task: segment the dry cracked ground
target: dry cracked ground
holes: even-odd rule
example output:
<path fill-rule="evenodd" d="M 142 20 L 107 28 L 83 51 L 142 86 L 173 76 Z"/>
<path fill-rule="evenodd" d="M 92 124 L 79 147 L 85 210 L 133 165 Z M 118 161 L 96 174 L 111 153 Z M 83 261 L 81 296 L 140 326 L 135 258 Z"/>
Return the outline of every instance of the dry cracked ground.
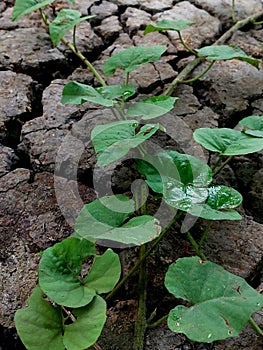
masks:
<path fill-rule="evenodd" d="M 95 124 L 102 124 L 114 119 L 110 112 L 87 103 L 80 106 L 60 104 L 62 88 L 69 81 L 73 80 L 94 85 L 94 78 L 63 45 L 52 46 L 47 30 L 41 22 L 37 13 L 27 16 L 16 22 L 11 21 L 13 0 L 1 0 L 0 7 L 0 267 L 1 284 L 0 289 L 0 350 L 24 349 L 15 332 L 13 320 L 15 311 L 25 305 L 25 301 L 36 283 L 39 257 L 36 253 L 70 235 L 75 218 L 83 204 L 92 201 L 96 196 L 93 173 L 96 161 L 90 141 L 90 133 Z M 105 61 L 112 53 L 131 46 L 159 44 L 167 46 L 167 51 L 160 61 L 137 70 L 130 77 L 141 95 L 158 94 L 162 92 L 190 60 L 175 33 L 142 35 L 145 25 L 164 19 L 187 19 L 193 21 L 193 25 L 182 33 L 189 46 L 196 48 L 211 44 L 233 25 L 230 0 L 198 0 L 184 1 L 162 0 L 118 0 L 111 1 L 76 0 L 76 7 L 84 15 L 96 15 L 90 22 L 82 22 L 77 32 L 77 46 L 93 62 L 99 72 Z M 192 139 L 192 131 L 199 127 L 235 127 L 239 120 L 246 116 L 263 114 L 263 70 L 262 66 L 263 48 L 263 36 L 262 25 L 248 26 L 234 32 L 226 43 L 239 45 L 247 54 L 259 59 L 261 66 L 259 70 L 242 61 L 227 61 L 215 64 L 212 70 L 196 83 L 179 85 L 173 93 L 180 98 L 167 120 L 168 134 L 179 143 L 182 150 L 194 155 L 196 147 Z M 228 270 L 245 278 L 255 288 L 259 288 L 263 281 L 262 269 L 263 233 L 262 207 L 263 203 L 263 153 L 259 152 L 248 156 L 234 157 L 216 181 L 236 187 L 244 196 L 243 206 L 239 209 L 244 218 L 239 222 L 217 222 L 212 226 L 204 251 L 209 259 L 224 266 Z M 106 327 L 98 342 L 103 350 L 131 350 L 136 304 L 136 278 L 133 278 L 110 306 Z M 149 260 L 150 281 L 148 287 L 149 313 L 156 308 L 164 312 L 174 301 L 162 287 L 162 280 L 169 263 L 187 252 L 194 253 L 182 234 L 175 228 Z M 209 344 L 193 343 L 183 336 L 172 333 L 164 324 L 146 333 L 145 350 L 205 349 L 226 350 L 243 349 L 258 350 L 263 348 L 263 340 L 258 337 L 249 326 L 238 337 Z M 236 0 L 236 18 L 242 19 L 263 10 L 263 0 Z M 113 175 L 113 182 L 127 191 L 127 180 L 133 171 L 129 164 L 124 165 Z M 136 249 L 120 251 L 124 273 L 133 263 L 137 253 Z M 263 328 L 263 312 L 253 315 Z M 120 79 L 116 76 L 107 79 L 108 83 L 119 83 Z M 198 75 L 203 69 L 202 65 L 195 69 L 192 75 Z"/>

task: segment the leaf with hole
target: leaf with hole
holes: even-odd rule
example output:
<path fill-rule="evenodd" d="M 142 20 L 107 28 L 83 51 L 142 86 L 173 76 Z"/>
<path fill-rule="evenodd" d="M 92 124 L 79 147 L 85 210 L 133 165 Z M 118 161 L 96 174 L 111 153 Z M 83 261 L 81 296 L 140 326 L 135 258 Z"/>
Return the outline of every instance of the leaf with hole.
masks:
<path fill-rule="evenodd" d="M 84 206 L 76 221 L 75 228 L 75 235 L 85 238 L 92 241 L 106 240 L 131 245 L 140 245 L 150 241 L 159 236 L 161 228 L 158 222 L 154 217 L 147 215 L 140 216 L 132 218 L 127 222 L 127 218 L 134 212 L 134 201 L 127 198 L 124 201 L 124 196 L 118 195 L 116 199 L 115 196 L 104 197 Z M 89 275 L 86 279 L 90 279 Z M 105 202 L 107 206 L 104 205 Z"/>
<path fill-rule="evenodd" d="M 70 307 L 81 307 L 89 304 L 97 293 L 101 293 L 100 281 L 96 287 L 96 279 L 98 282 L 100 278 L 104 278 L 105 286 L 105 292 L 110 291 L 118 281 L 120 274 L 120 264 L 118 255 L 109 249 L 103 255 L 98 258 L 96 257 L 94 244 L 86 240 L 71 237 L 45 250 L 39 264 L 39 284 L 44 293 L 58 304 Z M 93 282 L 91 287 L 86 281 L 87 277 L 83 279 L 81 270 L 83 261 L 89 256 L 94 257 L 94 263 L 89 272 L 93 275 L 90 277 Z M 104 271 L 98 268 L 98 264 L 106 266 Z M 110 272 L 106 267 L 108 265 L 111 266 Z M 100 263 L 96 262 L 99 258 Z"/>
<path fill-rule="evenodd" d="M 27 14 L 34 12 L 34 11 L 39 9 L 54 2 L 56 0 L 16 0 L 14 6 L 12 14 L 12 20 L 14 21 L 18 19 Z"/>
<path fill-rule="evenodd" d="M 66 318 L 63 317 L 62 311 L 59 306 L 53 306 L 48 300 L 44 299 L 44 295 L 39 286 L 36 286 L 28 300 L 28 307 L 18 310 L 15 315 L 15 323 L 18 334 L 26 348 L 29 350 L 65 350 L 76 350 L 88 348 L 96 342 L 101 332 L 106 320 L 106 303 L 101 297 L 97 296 L 87 306 L 77 309 L 69 310 L 77 320 L 73 323 L 69 324 L 65 324 Z"/>
<path fill-rule="evenodd" d="M 263 116 L 249 116 L 247 117 L 242 119 L 239 123 L 239 125 L 246 127 L 245 128 L 243 131 L 245 134 L 256 137 L 263 137 Z"/>
<path fill-rule="evenodd" d="M 144 34 L 147 34 L 151 32 L 160 31 L 172 30 L 178 32 L 189 27 L 193 22 L 189 20 L 169 20 L 163 19 L 165 20 L 162 20 L 155 25 L 147 25 L 145 31 L 144 29 Z"/>
<path fill-rule="evenodd" d="M 110 75 L 110 76 L 114 74 L 117 68 L 121 68 L 124 72 L 126 74 L 136 69 L 143 64 L 157 61 L 161 56 L 167 49 L 166 46 L 135 46 L 137 47 L 132 47 L 121 51 L 115 54 L 109 58 L 106 62 L 103 67 L 103 71 L 105 75 Z"/>
<path fill-rule="evenodd" d="M 260 151 L 263 147 L 263 138 L 253 137 L 241 131 L 224 128 L 213 129 L 211 128 L 200 128 L 195 130 L 193 135 L 196 142 L 200 143 L 203 147 L 211 151 L 216 152 L 223 156 L 243 155 Z"/>
<path fill-rule="evenodd" d="M 173 109 L 175 102 L 179 99 L 175 97 L 165 96 L 154 96 L 156 97 L 152 97 L 142 100 L 142 101 L 131 104 L 127 111 L 127 116 L 130 117 L 140 117 L 144 120 L 147 120 L 155 118 L 163 115 L 167 113 Z"/>
<path fill-rule="evenodd" d="M 228 272 L 218 265 L 208 261 L 201 261 L 199 257 L 179 258 L 176 263 L 170 265 L 165 277 L 165 285 L 169 292 L 177 298 L 185 300 L 192 305 L 188 307 L 180 305 L 171 310 L 168 317 L 168 326 L 173 332 L 180 333 L 184 333 L 190 340 L 201 342 L 211 342 L 232 337 L 237 336 L 244 327 L 252 314 L 263 306 L 263 296 L 261 295 L 248 285 L 245 280 Z"/>
<path fill-rule="evenodd" d="M 205 57 L 206 59 L 214 61 L 219 60 L 227 60 L 238 59 L 244 61 L 245 61 L 250 64 L 257 68 L 259 68 L 259 60 L 250 57 L 242 50 L 238 47 L 232 47 L 225 45 L 214 45 L 210 46 L 207 46 L 200 49 L 196 49 L 197 54 L 198 52 L 199 57 Z"/>
<path fill-rule="evenodd" d="M 81 13 L 79 11 L 71 9 L 64 9 L 60 10 L 57 16 L 49 25 L 50 36 L 53 44 L 57 46 L 59 42 L 66 33 L 71 29 L 81 22 L 94 17 L 95 16 L 89 16 L 81 17 Z"/>
<path fill-rule="evenodd" d="M 123 157 L 133 148 L 137 147 L 154 134 L 160 128 L 160 124 L 147 124 L 141 127 L 137 133 L 136 129 L 138 128 L 139 124 L 135 119 L 130 121 L 122 121 L 110 123 L 106 125 L 99 125 L 94 128 L 91 133 L 91 138 L 94 148 L 96 152 L 99 166 L 105 166 Z"/>

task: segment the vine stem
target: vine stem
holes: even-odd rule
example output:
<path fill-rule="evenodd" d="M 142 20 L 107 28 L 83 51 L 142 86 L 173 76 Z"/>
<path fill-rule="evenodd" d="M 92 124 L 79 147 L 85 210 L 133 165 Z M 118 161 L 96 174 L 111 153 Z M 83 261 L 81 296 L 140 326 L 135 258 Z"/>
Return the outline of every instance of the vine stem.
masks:
<path fill-rule="evenodd" d="M 76 34 L 73 34 L 73 40 L 74 44 L 71 44 L 68 40 L 63 37 L 60 40 L 63 44 L 69 48 L 87 67 L 92 73 L 98 81 L 102 86 L 106 86 L 106 83 L 102 77 L 95 68 L 89 61 L 81 52 L 77 50 L 74 35 Z M 40 7 L 39 12 L 44 23 L 48 26 L 50 25 L 50 22 L 45 14 Z"/>
<path fill-rule="evenodd" d="M 212 67 L 216 61 L 212 61 L 204 71 L 197 76 L 191 79 L 181 81 L 181 83 L 190 83 L 194 82 L 198 80 L 206 74 Z"/>
<path fill-rule="evenodd" d="M 209 221 L 208 225 L 206 226 L 205 230 L 202 235 L 200 239 L 198 244 L 199 248 L 200 249 L 201 249 L 203 244 L 206 239 L 210 229 L 212 225 L 213 221 Z"/>
<path fill-rule="evenodd" d="M 235 0 L 232 0 L 231 13 L 233 22 L 237 22 L 237 19 L 235 15 Z"/>
<path fill-rule="evenodd" d="M 186 231 L 186 234 L 188 239 L 195 251 L 198 256 L 204 261 L 206 261 L 207 260 L 205 256 L 200 249 L 199 245 L 195 240 L 189 231 Z"/>
<path fill-rule="evenodd" d="M 217 40 L 215 42 L 213 45 L 221 45 L 225 43 L 235 32 L 248 24 L 256 21 L 263 16 L 263 11 L 261 11 L 257 13 L 247 17 L 246 19 L 238 21 L 226 32 Z M 167 94 L 167 96 L 171 95 L 176 86 L 182 82 L 187 76 L 189 74 L 202 62 L 202 58 L 198 57 L 189 62 L 186 66 L 178 75 L 172 82 L 169 87 L 164 93 L 165 97 Z"/>
<path fill-rule="evenodd" d="M 263 338 L 263 331 L 253 319 L 251 316 L 249 319 L 249 322 L 258 335 L 262 336 Z"/>
<path fill-rule="evenodd" d="M 182 36 L 180 31 L 177 31 L 179 38 L 179 39 L 181 43 L 184 47 L 186 50 L 187 51 L 195 55 L 196 57 L 197 53 L 188 46 L 184 40 Z"/>
<path fill-rule="evenodd" d="M 165 321 L 167 320 L 168 316 L 168 314 L 162 317 L 156 321 L 152 323 L 147 326 L 148 329 L 152 329 L 155 328 L 161 324 Z"/>
<path fill-rule="evenodd" d="M 225 165 L 229 163 L 233 157 L 234 156 L 229 156 L 225 161 L 221 163 L 219 167 L 215 169 L 213 173 L 213 177 L 214 177 L 223 169 Z"/>

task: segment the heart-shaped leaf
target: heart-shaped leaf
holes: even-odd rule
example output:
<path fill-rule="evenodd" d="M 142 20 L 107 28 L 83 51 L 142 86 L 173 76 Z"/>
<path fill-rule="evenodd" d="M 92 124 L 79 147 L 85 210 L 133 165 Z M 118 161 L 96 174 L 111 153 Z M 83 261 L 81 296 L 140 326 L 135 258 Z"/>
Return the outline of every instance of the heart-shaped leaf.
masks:
<path fill-rule="evenodd" d="M 39 284 L 44 293 L 58 304 L 70 307 L 81 307 L 90 303 L 96 293 L 100 293 L 101 288 L 100 281 L 96 288 L 96 281 L 103 277 L 105 281 L 105 292 L 111 290 L 118 281 L 120 274 L 120 262 L 117 254 L 109 250 L 99 258 L 99 263 L 95 260 L 94 265 L 89 272 L 92 273 L 91 280 L 93 280 L 92 286 L 85 282 L 86 279 L 81 277 L 82 262 L 89 256 L 95 256 L 95 249 L 94 244 L 86 240 L 82 240 L 74 237 L 71 237 L 45 250 L 40 261 L 39 268 Z M 111 270 L 100 271 L 97 265 L 111 265 Z"/>
<path fill-rule="evenodd" d="M 169 20 L 163 19 L 165 20 L 162 20 L 155 25 L 147 25 L 145 31 L 144 29 L 144 34 L 145 34 L 156 31 L 173 30 L 178 32 L 189 27 L 193 22 L 188 20 Z"/>
<path fill-rule="evenodd" d="M 134 86 L 128 85 L 112 85 L 110 86 L 104 86 L 96 88 L 96 92 L 97 91 L 106 99 L 116 100 L 116 99 L 120 98 L 120 97 L 125 99 L 125 100 L 129 98 L 135 94 L 135 90 Z"/>
<path fill-rule="evenodd" d="M 130 121 L 124 121 L 109 123 L 106 125 L 99 125 L 94 128 L 91 133 L 91 139 L 95 150 L 97 154 L 98 164 L 100 166 L 105 166 L 121 158 L 127 154 L 131 149 L 137 147 L 147 139 L 151 137 L 161 126 L 158 124 L 147 124 L 142 127 L 137 133 L 136 130 L 139 124 L 136 120 L 132 120 Z"/>
<path fill-rule="evenodd" d="M 226 60 L 237 59 L 248 62 L 250 64 L 256 67 L 257 68 L 259 68 L 259 61 L 256 59 L 249 57 L 243 50 L 238 47 L 232 47 L 225 45 L 210 45 L 212 46 L 207 46 L 200 49 L 197 49 L 196 51 L 200 57 L 206 57 L 206 59 L 214 61 L 219 60 Z"/>
<path fill-rule="evenodd" d="M 28 300 L 28 307 L 17 311 L 15 315 L 15 323 L 17 331 L 23 343 L 28 350 L 66 350 L 74 350 L 85 349 L 91 346 L 97 341 L 106 320 L 106 302 L 100 297 L 96 295 L 89 305 L 82 308 L 70 310 L 73 315 L 77 319 L 75 323 L 65 325 L 65 320 L 62 315 L 62 309 L 58 306 L 54 306 L 48 301 L 44 299 L 44 295 L 39 286 L 36 286 Z"/>
<path fill-rule="evenodd" d="M 211 151 L 216 152 L 223 156 L 227 156 L 240 155 L 247 154 L 259 151 L 263 148 L 263 139 L 255 137 L 248 135 L 243 132 L 226 128 L 220 128 L 216 129 L 208 128 L 201 128 L 196 130 L 193 135 L 196 142 L 200 143 L 203 147 Z"/>
<path fill-rule="evenodd" d="M 12 20 L 14 21 L 20 18 L 25 15 L 30 13 L 47 5 L 50 4 L 56 0 L 16 0 L 14 6 L 12 14 Z"/>
<path fill-rule="evenodd" d="M 53 44 L 56 46 L 64 35 L 71 29 L 81 22 L 94 17 L 95 16 L 89 16 L 81 17 L 81 13 L 79 11 L 71 9 L 63 9 L 61 10 L 60 10 L 57 16 L 49 25 L 50 36 Z"/>
<path fill-rule="evenodd" d="M 134 202 L 130 200 L 126 197 L 126 201 L 124 200 L 117 201 L 113 196 L 108 197 L 104 197 L 84 206 L 76 221 L 75 228 L 75 235 L 92 241 L 107 240 L 130 245 L 140 245 L 150 241 L 159 236 L 161 228 L 157 220 L 153 216 L 146 215 L 135 217 L 126 222 L 126 220 L 134 210 Z M 106 206 L 102 203 L 107 203 L 107 208 Z M 87 279 L 92 278 L 88 275 Z"/>
<path fill-rule="evenodd" d="M 263 137 L 263 116 L 249 116 L 247 117 L 242 119 L 238 124 L 245 127 L 249 129 L 245 129 L 242 131 L 251 136 L 258 137 Z"/>
<path fill-rule="evenodd" d="M 145 160 L 137 160 L 137 170 L 146 177 L 147 184 L 151 187 L 152 190 L 158 193 L 163 193 L 163 183 L 165 183 L 165 187 L 167 187 L 167 183 L 171 180 L 168 179 L 171 178 L 173 182 L 177 184 L 178 188 L 184 190 L 187 186 L 191 192 L 191 187 L 207 187 L 212 180 L 212 171 L 206 164 L 197 158 L 190 155 L 168 150 L 159 152 L 156 156 L 146 156 Z"/>
<path fill-rule="evenodd" d="M 143 118 L 141 119 L 147 120 L 155 118 L 163 115 L 173 109 L 174 105 L 178 98 L 174 97 L 166 96 L 155 96 L 157 97 L 153 97 L 145 99 L 139 102 L 134 103 L 128 108 L 127 112 L 127 116 L 129 117 L 133 117 L 137 116 Z"/>
<path fill-rule="evenodd" d="M 260 309 L 263 305 L 263 296 L 261 295 L 248 285 L 245 280 L 226 271 L 220 266 L 208 261 L 203 262 L 197 257 L 186 258 L 178 259 L 175 264 L 170 265 L 165 278 L 165 286 L 176 298 L 180 298 L 188 301 L 191 305 L 190 307 L 178 306 L 171 310 L 168 317 L 168 325 L 171 330 L 178 333 L 183 333 L 189 338 L 194 341 L 203 342 L 210 342 L 235 336 L 237 336 L 247 323 L 252 313 Z"/>
<path fill-rule="evenodd" d="M 139 46 L 135 47 L 132 47 L 121 51 L 115 54 L 108 59 L 103 67 L 103 71 L 105 75 L 110 75 L 110 76 L 114 74 L 117 68 L 123 69 L 125 74 L 126 74 L 134 70 L 144 63 L 154 62 L 158 60 L 161 56 L 168 48 L 165 46 Z"/>

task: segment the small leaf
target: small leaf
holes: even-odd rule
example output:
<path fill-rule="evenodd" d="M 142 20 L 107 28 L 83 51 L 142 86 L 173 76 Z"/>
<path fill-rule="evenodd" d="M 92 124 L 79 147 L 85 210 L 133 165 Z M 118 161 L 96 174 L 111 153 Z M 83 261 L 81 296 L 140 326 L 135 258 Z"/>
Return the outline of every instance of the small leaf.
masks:
<path fill-rule="evenodd" d="M 245 129 L 242 131 L 248 135 L 256 137 L 263 137 L 263 116 L 248 116 L 250 117 L 243 118 L 239 123 L 239 125 L 249 128 L 250 129 Z"/>
<path fill-rule="evenodd" d="M 189 338 L 194 341 L 203 342 L 210 342 L 227 338 L 237 336 L 244 327 L 252 314 L 263 306 L 263 296 L 261 295 L 248 285 L 245 280 L 226 271 L 220 266 L 208 261 L 202 262 L 199 257 L 179 258 L 175 264 L 170 265 L 165 278 L 165 285 L 169 292 L 177 298 L 184 299 L 193 305 L 189 307 L 179 306 L 170 311 L 168 318 L 168 325 L 171 330 L 177 333 L 183 333 Z"/>
<path fill-rule="evenodd" d="M 203 147 L 213 152 L 217 152 L 221 155 L 227 156 L 238 155 L 242 155 L 252 153 L 259 151 L 263 148 L 263 139 L 247 135 L 243 132 L 226 128 L 210 129 L 212 128 L 201 128 L 196 130 L 195 130 L 193 135 L 196 142 L 200 143 Z"/>
<path fill-rule="evenodd" d="M 110 86 L 103 86 L 95 89 L 106 99 L 115 100 L 121 97 L 125 99 L 125 100 L 129 98 L 135 94 L 135 90 L 134 86 L 128 85 L 114 85 Z"/>
<path fill-rule="evenodd" d="M 148 34 L 148 33 L 156 31 L 173 30 L 178 32 L 189 27 L 193 22 L 188 20 L 169 20 L 163 19 L 165 20 L 162 20 L 155 25 L 147 25 L 145 31 L 144 29 L 144 34 Z"/>
<path fill-rule="evenodd" d="M 90 86 L 81 83 L 75 82 L 71 82 L 67 84 L 66 84 L 64 88 L 63 89 L 61 102 L 64 104 L 81 104 L 88 101 L 97 104 L 107 107 L 111 107 L 114 106 L 114 102 L 112 99 L 104 98 L 102 94 L 100 94 L 97 90 Z"/>
<path fill-rule="evenodd" d="M 174 97 L 166 96 L 156 96 L 158 97 L 154 97 L 148 98 L 136 103 L 134 103 L 128 108 L 127 115 L 129 117 L 133 117 L 137 116 L 143 118 L 141 119 L 147 120 L 155 118 L 163 115 L 173 109 L 174 105 L 178 98 Z"/>
<path fill-rule="evenodd" d="M 101 332 L 106 320 L 106 302 L 100 297 L 96 295 L 89 305 L 82 308 L 70 310 L 77 320 L 72 324 L 64 324 L 65 321 L 62 317 L 62 309 L 58 306 L 54 306 L 48 301 L 43 299 L 44 295 L 39 286 L 36 286 L 28 300 L 29 307 L 17 311 L 15 315 L 15 323 L 18 334 L 26 348 L 29 350 L 65 350 L 76 350 L 88 348 L 96 342 Z"/>
<path fill-rule="evenodd" d="M 82 278 L 81 273 L 82 263 L 85 258 L 95 255 L 95 249 L 94 244 L 86 240 L 82 240 L 74 237 L 71 237 L 45 250 L 39 265 L 39 284 L 44 293 L 58 304 L 75 308 L 84 306 L 90 303 L 96 294 L 100 292 L 101 288 L 100 283 L 96 288 L 95 276 L 98 280 L 99 269 L 97 267 L 99 263 L 94 263 L 95 272 L 91 267 L 90 273 L 93 275 L 93 282 L 91 286 L 85 282 L 88 277 Z M 112 288 L 119 278 L 120 272 L 120 265 L 118 256 L 110 250 L 100 257 L 98 261 L 105 266 L 107 262 L 111 261 L 112 267 L 111 271 L 107 271 L 107 276 L 104 275 L 105 285 L 105 290 L 110 291 L 109 287 L 112 286 Z"/>
<path fill-rule="evenodd" d="M 214 45 L 210 46 L 207 46 L 200 49 L 197 49 L 196 51 L 200 57 L 206 57 L 206 59 L 214 61 L 219 60 L 226 60 L 237 59 L 248 62 L 250 64 L 256 67 L 257 68 L 259 68 L 259 61 L 256 59 L 250 57 L 242 50 L 238 47 L 232 47 L 225 45 Z"/>
<path fill-rule="evenodd" d="M 105 166 L 121 158 L 127 154 L 131 149 L 136 147 L 152 136 L 160 127 L 159 124 L 145 124 L 136 134 L 136 129 L 140 123 L 134 120 L 129 121 L 122 121 L 106 124 L 108 125 L 99 125 L 94 128 L 91 133 L 91 139 L 95 150 L 97 154 L 98 162 L 98 166 Z"/>
<path fill-rule="evenodd" d="M 15 3 L 12 14 L 12 20 L 14 21 L 20 18 L 25 15 L 30 13 L 47 5 L 50 4 L 56 0 L 16 0 Z"/>
<path fill-rule="evenodd" d="M 121 51 L 115 54 L 108 59 L 105 64 L 103 68 L 104 74 L 109 75 L 113 75 L 118 67 L 119 68 L 123 69 L 125 74 L 130 72 L 136 69 L 142 64 L 157 61 L 161 56 L 167 49 L 165 46 L 138 46 L 136 47 L 132 47 Z"/>
<path fill-rule="evenodd" d="M 63 9 L 61 10 L 60 10 L 57 16 L 49 25 L 50 36 L 53 44 L 57 46 L 62 37 L 71 29 L 81 22 L 94 17 L 95 16 L 89 16 L 81 17 L 81 13 L 79 11 L 71 9 Z"/>

